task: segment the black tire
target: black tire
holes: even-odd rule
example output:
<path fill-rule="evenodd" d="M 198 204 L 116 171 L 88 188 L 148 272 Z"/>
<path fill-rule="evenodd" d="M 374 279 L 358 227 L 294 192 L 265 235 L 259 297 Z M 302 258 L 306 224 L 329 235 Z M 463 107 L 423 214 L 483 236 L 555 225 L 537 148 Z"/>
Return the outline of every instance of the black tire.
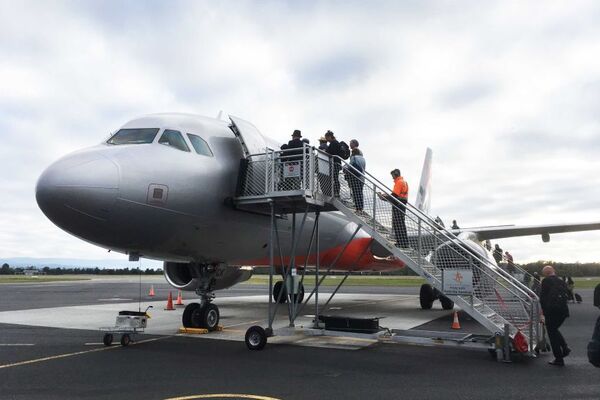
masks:
<path fill-rule="evenodd" d="M 421 308 L 425 310 L 427 310 L 431 309 L 434 301 L 434 293 L 433 288 L 431 285 L 427 284 L 423 284 L 420 289 L 420 296 L 419 296 Z"/>
<path fill-rule="evenodd" d="M 201 327 L 210 330 L 208 331 L 213 331 L 217 329 L 220 317 L 219 309 L 216 305 L 212 303 L 208 303 L 203 309 L 202 319 L 201 323 Z"/>
<path fill-rule="evenodd" d="M 305 291 L 303 284 L 300 284 L 299 287 L 298 293 L 296 294 L 294 299 L 297 304 L 298 304 L 302 303 L 304 299 Z"/>
<path fill-rule="evenodd" d="M 127 346 L 131 343 L 131 338 L 129 334 L 126 333 L 122 335 L 121 338 L 120 342 L 122 346 L 126 347 Z"/>
<path fill-rule="evenodd" d="M 184 327 L 189 328 L 194 327 L 193 324 L 192 319 L 192 315 L 197 308 L 201 308 L 199 303 L 189 303 L 185 308 L 182 317 L 182 323 Z"/>
<path fill-rule="evenodd" d="M 452 310 L 454 307 L 454 302 L 449 298 L 443 295 L 440 295 L 439 299 L 443 309 L 446 310 Z"/>
<path fill-rule="evenodd" d="M 246 345 L 249 350 L 262 350 L 265 346 L 267 342 L 267 335 L 265 331 L 262 327 L 258 326 L 251 326 L 247 331 L 245 335 L 245 341 Z"/>
<path fill-rule="evenodd" d="M 277 303 L 278 301 L 281 305 L 282 304 L 287 302 L 287 291 L 284 284 L 283 285 L 283 281 L 278 281 L 274 284 L 273 289 L 273 301 Z M 279 298 L 280 294 L 281 292 L 281 298 L 280 296 Z"/>
<path fill-rule="evenodd" d="M 112 343 L 114 338 L 112 334 L 108 333 L 106 333 L 103 338 L 103 342 L 105 346 L 111 346 Z"/>

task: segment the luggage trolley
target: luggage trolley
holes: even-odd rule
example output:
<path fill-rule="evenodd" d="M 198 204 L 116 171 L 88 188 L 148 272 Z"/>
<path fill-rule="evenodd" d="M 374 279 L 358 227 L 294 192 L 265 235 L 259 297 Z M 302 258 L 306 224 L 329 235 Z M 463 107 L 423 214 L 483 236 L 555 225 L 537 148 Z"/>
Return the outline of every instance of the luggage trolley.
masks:
<path fill-rule="evenodd" d="M 121 334 L 120 342 L 122 346 L 128 346 L 133 341 L 131 337 L 143 332 L 147 326 L 147 321 L 151 316 L 146 312 L 153 306 L 148 306 L 144 312 L 138 311 L 120 311 L 117 317 L 116 316 L 115 326 L 111 327 L 101 327 L 100 331 L 106 332 L 103 337 L 103 342 L 105 346 L 111 346 L 114 338 L 114 334 Z"/>

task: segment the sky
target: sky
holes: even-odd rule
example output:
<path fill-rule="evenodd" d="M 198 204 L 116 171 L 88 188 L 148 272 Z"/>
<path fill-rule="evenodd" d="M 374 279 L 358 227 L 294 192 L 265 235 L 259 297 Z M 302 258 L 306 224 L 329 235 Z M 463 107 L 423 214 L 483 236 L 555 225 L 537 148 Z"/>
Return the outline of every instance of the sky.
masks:
<path fill-rule="evenodd" d="M 413 189 L 417 187 L 426 147 L 433 148 L 433 186 L 431 212 L 449 223 L 455 218 L 461 227 L 600 221 L 600 1 L 301 1 L 0 1 L 0 186 L 0 257 L 55 257 L 97 259 L 124 259 L 69 235 L 52 224 L 37 207 L 34 191 L 37 179 L 46 167 L 64 154 L 102 142 L 114 130 L 136 116 L 158 112 L 188 112 L 215 117 L 220 111 L 250 120 L 266 135 L 284 142 L 296 128 L 314 142 L 329 128 L 342 140 L 359 139 L 370 172 L 385 182 L 391 169 L 399 167 Z M 542 243 L 540 237 L 504 239 L 498 242 L 520 262 L 542 260 L 600 262 L 600 232 L 552 235 L 550 243 Z"/>

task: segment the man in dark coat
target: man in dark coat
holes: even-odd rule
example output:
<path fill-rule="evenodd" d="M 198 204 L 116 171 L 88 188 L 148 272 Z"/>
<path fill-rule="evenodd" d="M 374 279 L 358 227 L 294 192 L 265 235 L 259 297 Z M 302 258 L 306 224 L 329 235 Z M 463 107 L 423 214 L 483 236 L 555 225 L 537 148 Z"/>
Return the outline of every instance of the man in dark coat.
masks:
<path fill-rule="evenodd" d="M 329 130 L 325 133 L 325 137 L 328 143 L 327 152 L 329 154 L 332 156 L 341 156 L 341 147 L 340 143 L 336 139 L 334 133 Z M 333 193 L 335 197 L 339 197 L 340 187 L 339 178 L 339 174 L 341 170 L 341 160 L 337 157 L 333 157 L 332 169 L 333 179 Z"/>
<path fill-rule="evenodd" d="M 300 130 L 294 130 L 292 135 L 292 139 L 286 145 L 282 145 L 280 149 L 284 150 L 285 161 L 298 161 L 302 159 L 301 155 L 304 144 Z"/>
<path fill-rule="evenodd" d="M 555 366 L 564 366 L 564 362 L 563 358 L 569 355 L 571 351 L 568 346 L 564 338 L 558 329 L 569 315 L 567 302 L 568 298 L 568 290 L 566 284 L 557 276 L 553 266 L 545 266 L 541 272 L 545 277 L 541 285 L 540 302 L 543 312 L 546 326 L 552 349 L 555 359 L 548 363 Z"/>
<path fill-rule="evenodd" d="M 503 252 L 501 248 L 500 248 L 498 244 L 495 244 L 495 247 L 493 253 L 493 257 L 495 260 L 498 265 L 502 260 L 503 258 Z"/>

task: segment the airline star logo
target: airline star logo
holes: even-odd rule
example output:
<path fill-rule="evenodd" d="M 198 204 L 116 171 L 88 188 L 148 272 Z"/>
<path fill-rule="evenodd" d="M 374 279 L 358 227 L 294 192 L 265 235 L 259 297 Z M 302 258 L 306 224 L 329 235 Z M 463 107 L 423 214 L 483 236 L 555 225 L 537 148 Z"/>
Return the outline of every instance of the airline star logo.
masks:
<path fill-rule="evenodd" d="M 463 276 L 459 273 L 461 272 L 456 272 L 455 277 L 454 275 L 454 280 L 459 284 L 461 284 L 463 279 Z"/>

